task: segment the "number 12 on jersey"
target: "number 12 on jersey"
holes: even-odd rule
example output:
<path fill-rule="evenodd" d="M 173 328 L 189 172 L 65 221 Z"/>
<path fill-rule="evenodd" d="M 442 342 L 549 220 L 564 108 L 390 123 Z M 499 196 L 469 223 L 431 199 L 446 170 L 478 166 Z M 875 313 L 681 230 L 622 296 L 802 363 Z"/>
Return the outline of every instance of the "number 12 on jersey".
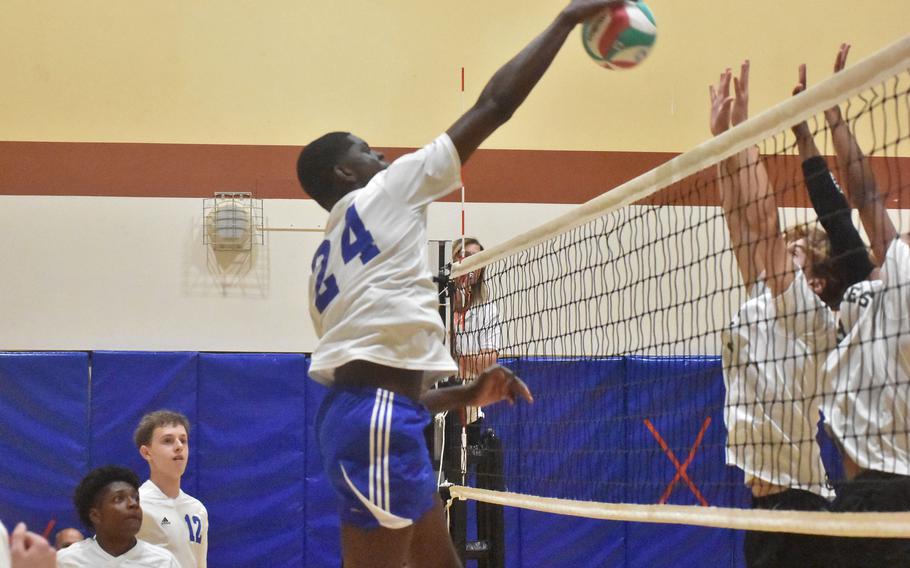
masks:
<path fill-rule="evenodd" d="M 359 257 L 361 264 L 365 265 L 380 253 L 371 233 L 366 229 L 353 204 L 345 212 L 345 224 L 341 237 L 341 254 L 343 262 L 346 264 Z M 331 242 L 327 238 L 319 246 L 314 257 L 311 268 L 316 273 L 315 292 L 315 306 L 321 314 L 325 309 L 338 294 L 339 289 L 334 275 L 326 274 L 329 257 L 331 250 Z"/>

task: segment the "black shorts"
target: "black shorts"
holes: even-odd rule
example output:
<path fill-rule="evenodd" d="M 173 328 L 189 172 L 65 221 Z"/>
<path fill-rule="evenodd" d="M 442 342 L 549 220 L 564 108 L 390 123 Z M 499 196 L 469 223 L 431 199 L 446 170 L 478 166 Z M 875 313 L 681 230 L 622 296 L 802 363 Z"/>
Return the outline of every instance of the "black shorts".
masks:
<path fill-rule="evenodd" d="M 837 496 L 831 510 L 838 512 L 897 512 L 910 511 L 910 477 L 868 470 L 851 480 L 838 485 Z M 899 567 L 910 566 L 910 539 L 858 538 L 840 538 L 837 545 L 839 561 L 838 567 L 853 568 Z"/>
<path fill-rule="evenodd" d="M 831 564 L 831 549 L 834 539 L 831 537 L 785 533 L 757 531 L 746 531 L 744 547 L 746 565 L 751 568 L 808 568 L 821 567 L 828 568 Z M 814 493 L 798 489 L 790 489 L 779 493 L 765 497 L 753 497 L 752 508 L 757 509 L 770 510 L 829 511 L 829 501 Z"/>

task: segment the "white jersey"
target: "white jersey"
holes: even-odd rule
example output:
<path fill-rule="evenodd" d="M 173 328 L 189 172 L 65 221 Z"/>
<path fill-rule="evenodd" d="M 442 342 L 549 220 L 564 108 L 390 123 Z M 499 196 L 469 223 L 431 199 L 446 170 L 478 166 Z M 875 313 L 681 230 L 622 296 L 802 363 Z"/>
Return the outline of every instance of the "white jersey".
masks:
<path fill-rule="evenodd" d="M 455 330 L 454 347 L 457 355 L 474 355 L 485 352 L 498 351 L 501 343 L 501 332 L 498 308 L 494 302 L 490 301 L 482 304 L 472 306 L 464 313 L 455 312 Z"/>
<path fill-rule="evenodd" d="M 366 186 L 346 195 L 333 207 L 326 226 L 325 237 L 313 260 L 309 285 L 311 317 L 320 340 L 312 356 L 309 374 L 320 383 L 332 386 L 335 368 L 351 361 L 362 360 L 396 368 L 423 371 L 426 383 L 430 383 L 455 373 L 457 368 L 444 344 L 445 330 L 438 312 L 437 291 L 427 259 L 427 207 L 434 200 L 460 187 L 460 162 L 456 149 L 446 133 L 421 149 L 398 159 L 385 170 L 375 175 Z"/>
<path fill-rule="evenodd" d="M 115 557 L 105 552 L 93 537 L 73 544 L 57 553 L 57 568 L 181 568 L 176 559 L 168 550 L 151 544 L 139 539 L 134 547 L 125 553 Z"/>
<path fill-rule="evenodd" d="M 9 536 L 5 527 L 1 521 L 0 523 L 0 568 L 10 568 Z"/>
<path fill-rule="evenodd" d="M 862 468 L 910 476 L 910 332 L 910 247 L 898 238 L 890 246 L 881 269 L 881 280 L 859 282 L 847 289 L 841 305 L 840 322 L 845 336 L 826 362 L 828 384 L 822 406 L 833 431 L 849 457 Z"/>
<path fill-rule="evenodd" d="M 836 326 L 834 316 L 810 288 L 802 272 L 798 270 L 793 282 L 785 292 L 775 297 L 759 283 L 754 298 L 744 303 L 724 336 L 723 364 L 726 390 L 725 421 L 728 432 L 726 462 L 744 470 L 747 485 L 756 480 L 775 485 L 806 490 L 828 497 L 833 496 L 826 483 L 826 474 L 815 437 L 819 418 L 816 390 L 820 383 L 822 361 L 836 343 Z"/>
<path fill-rule="evenodd" d="M 207 566 L 208 532 L 209 524 L 207 510 L 201 502 L 181 490 L 175 500 L 165 495 L 151 480 L 147 480 L 139 489 L 140 503 L 143 513 L 142 525 L 137 537 L 152 544 L 166 548 L 175 556 L 182 568 L 201 568 Z"/>

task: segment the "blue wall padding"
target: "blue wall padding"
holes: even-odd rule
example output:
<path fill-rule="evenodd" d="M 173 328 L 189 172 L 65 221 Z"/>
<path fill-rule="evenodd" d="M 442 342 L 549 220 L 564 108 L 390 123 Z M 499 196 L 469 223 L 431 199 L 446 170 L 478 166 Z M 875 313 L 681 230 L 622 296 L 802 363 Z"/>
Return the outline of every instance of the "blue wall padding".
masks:
<path fill-rule="evenodd" d="M 673 452 L 680 464 L 684 463 L 706 419 L 711 418 L 700 445 L 686 472 L 708 503 L 713 506 L 748 507 L 749 495 L 743 484 L 740 470 L 724 466 L 726 433 L 723 420 L 724 391 L 721 365 L 716 357 L 685 357 L 659 358 L 631 357 L 627 360 L 627 379 L 629 391 L 628 416 L 642 417 L 630 425 L 627 446 L 632 457 L 628 477 L 633 483 L 629 501 L 641 503 L 657 503 L 677 471 L 642 420 L 647 417 Z M 729 566 L 742 536 L 736 531 L 684 526 L 629 523 L 628 542 L 628 566 L 670 567 Z M 700 504 L 684 481 L 678 481 L 666 503 L 685 505 Z"/>
<path fill-rule="evenodd" d="M 220 568 L 261 566 L 265 558 L 271 566 L 302 566 L 304 561 L 306 512 L 304 478 L 306 469 L 305 411 L 308 358 L 302 355 L 224 354 L 199 354 L 199 425 L 196 438 L 199 449 L 199 497 L 207 506 L 210 517 L 209 564 Z"/>
<path fill-rule="evenodd" d="M 625 426 L 622 421 L 625 395 L 622 384 L 626 361 L 618 359 L 593 361 L 577 359 L 569 360 L 526 359 L 506 362 L 527 383 L 535 398 L 534 405 L 519 404 L 513 407 L 504 403 L 488 408 L 486 424 L 492 426 L 503 441 L 506 452 L 505 472 L 508 490 L 540 496 L 618 502 L 624 501 L 625 453 L 616 451 L 615 442 L 623 438 Z M 523 510 L 518 512 L 521 529 L 517 541 L 508 543 L 520 551 L 521 563 L 509 566 L 542 566 L 550 559 L 559 558 L 562 566 L 621 566 L 625 529 L 622 525 Z"/>
<path fill-rule="evenodd" d="M 144 478 L 148 472 L 130 438 L 141 414 L 164 406 L 186 413 L 192 422 L 190 467 L 183 487 L 206 503 L 210 516 L 210 566 L 335 567 L 339 565 L 339 529 L 335 497 L 324 475 L 312 425 L 326 390 L 306 377 L 309 358 L 304 355 L 97 352 L 91 356 L 84 353 L 0 353 L 0 517 L 9 525 L 22 518 L 40 530 L 54 516 L 61 526 L 77 524 L 70 500 L 73 488 L 90 466 L 110 462 L 128 464 Z M 494 427 L 507 450 L 505 468 L 508 490 L 539 495 L 612 502 L 657 503 L 676 470 L 643 422 L 647 418 L 682 463 L 707 417 L 713 419 L 687 472 L 711 505 L 747 507 L 750 500 L 739 471 L 724 464 L 723 381 L 719 359 L 700 357 L 649 358 L 631 357 L 592 361 L 577 359 L 525 359 L 512 364 L 536 394 L 534 406 L 500 404 L 488 409 L 486 424 Z M 597 521 L 506 508 L 507 564 L 513 568 L 548 566 L 682 567 L 742 565 L 742 532 L 681 526 Z M 691 505 L 698 503 L 688 487 L 678 481 L 668 502 Z"/>
<path fill-rule="evenodd" d="M 117 352 L 102 351 L 93 353 L 92 364 L 91 434 L 90 467 L 108 464 L 123 465 L 132 468 L 142 480 L 148 479 L 148 467 L 133 442 L 132 435 L 142 416 L 150 411 L 164 409 L 180 412 L 186 415 L 191 424 L 190 457 L 182 483 L 183 490 L 192 495 L 198 494 L 197 476 L 198 452 L 192 427 L 198 423 L 197 406 L 197 354 L 193 352 Z"/>
<path fill-rule="evenodd" d="M 687 472 L 710 505 L 748 507 L 749 497 L 739 471 L 724 465 L 725 430 L 723 420 L 724 386 L 718 357 L 630 357 L 604 360 L 534 359 L 506 362 L 527 382 L 535 397 L 534 406 L 499 405 L 488 409 L 486 423 L 497 431 L 507 449 L 505 472 L 510 490 L 528 494 L 607 502 L 657 503 L 677 471 L 645 424 L 646 417 L 683 464 L 707 417 L 712 418 Z M 509 565 L 527 567 L 545 565 L 556 557 L 573 566 L 675 566 L 734 565 L 742 536 L 740 532 L 690 527 L 600 521 L 518 511 L 519 534 L 509 531 Z M 667 503 L 691 505 L 699 503 L 682 479 L 674 486 Z M 701 550 L 700 554 L 677 555 L 690 548 Z"/>
<path fill-rule="evenodd" d="M 87 353 L 0 353 L 0 517 L 11 531 L 15 522 L 24 521 L 34 530 L 41 533 L 52 518 L 57 518 L 57 527 L 80 526 L 71 501 L 72 489 L 85 472 L 88 460 L 88 400 L 89 358 Z"/>

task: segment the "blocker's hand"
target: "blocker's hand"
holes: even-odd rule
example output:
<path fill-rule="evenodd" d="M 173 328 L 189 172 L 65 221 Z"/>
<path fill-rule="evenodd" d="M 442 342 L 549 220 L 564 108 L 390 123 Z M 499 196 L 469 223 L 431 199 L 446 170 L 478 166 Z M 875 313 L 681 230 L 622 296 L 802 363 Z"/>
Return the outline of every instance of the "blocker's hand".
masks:
<path fill-rule="evenodd" d="M 530 403 L 533 403 L 533 397 L 525 383 L 515 375 L 508 368 L 495 364 L 486 369 L 469 387 L 472 406 L 487 406 L 506 399 L 510 404 L 514 404 L 519 397 Z"/>
<path fill-rule="evenodd" d="M 573 23 L 579 23 L 601 12 L 610 7 L 622 5 L 626 0 L 572 0 L 563 12 Z"/>

